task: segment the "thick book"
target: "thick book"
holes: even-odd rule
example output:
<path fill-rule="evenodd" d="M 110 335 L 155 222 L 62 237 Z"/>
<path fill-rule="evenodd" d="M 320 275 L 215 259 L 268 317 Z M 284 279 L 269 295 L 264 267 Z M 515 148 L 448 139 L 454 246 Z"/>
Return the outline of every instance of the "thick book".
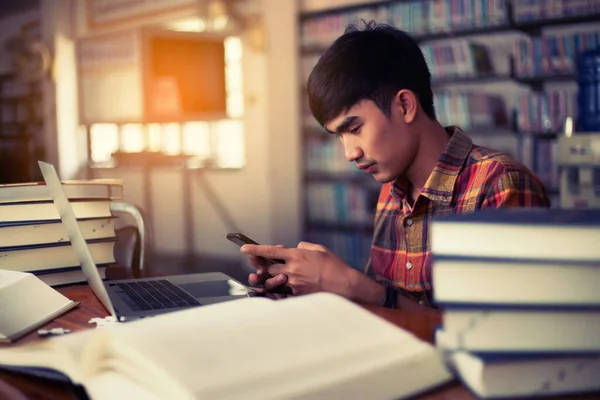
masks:
<path fill-rule="evenodd" d="M 443 307 L 449 304 L 518 305 L 539 305 L 563 307 L 567 306 L 600 307 L 600 259 L 595 262 L 588 262 L 545 260 L 523 260 L 488 258 L 469 256 L 446 256 L 433 253 L 432 275 L 435 301 Z M 433 241 L 432 246 L 433 251 L 439 244 Z M 594 247 L 600 249 L 600 239 Z"/>
<path fill-rule="evenodd" d="M 51 200 L 46 202 L 36 202 L 6 203 L 0 204 L 0 223 L 6 224 L 9 223 L 57 220 L 61 219 L 54 204 Z M 110 209 L 111 200 L 92 200 L 86 201 L 82 200 L 70 201 L 77 219 L 107 218 L 112 216 Z"/>
<path fill-rule="evenodd" d="M 79 283 L 87 283 L 87 280 L 80 266 L 72 268 L 67 268 L 55 270 L 36 271 L 32 273 L 39 278 L 41 281 L 52 287 L 59 287 L 61 286 Z M 106 270 L 109 265 L 97 265 L 98 271 L 102 280 L 106 279 Z"/>
<path fill-rule="evenodd" d="M 43 244 L 60 243 L 69 241 L 68 233 L 63 223 L 59 220 L 51 221 L 16 222 L 4 224 L 0 223 L 0 251 L 6 247 L 12 247 Z M 79 226 L 86 240 L 90 240 L 115 237 L 115 218 L 102 218 L 98 219 L 87 219 L 78 221 Z"/>
<path fill-rule="evenodd" d="M 80 266 L 79 258 L 76 251 L 69 241 L 50 245 L 41 245 L 10 248 L 2 248 L 0 251 L 0 269 L 4 269 L 23 272 L 31 272 L 48 271 Z M 114 255 L 114 244 L 117 238 L 109 238 L 86 242 L 95 263 L 97 264 L 110 264 L 115 262 Z"/>
<path fill-rule="evenodd" d="M 468 389 L 482 399 L 532 398 L 595 392 L 600 393 L 600 355 L 558 356 L 552 355 L 532 357 L 483 355 L 459 351 L 447 353 L 447 359 L 448 363 Z"/>
<path fill-rule="evenodd" d="M 568 263 L 585 262 L 599 263 L 600 259 L 600 210 L 587 209 L 579 210 L 528 208 L 508 208 L 504 209 L 483 210 L 473 213 L 436 218 L 431 221 L 431 250 L 435 256 L 467 256 L 475 258 L 520 259 L 523 260 L 560 260 Z"/>
<path fill-rule="evenodd" d="M 0 368 L 18 369 L 22 372 L 58 371 L 68 377 L 75 386 L 82 386 L 92 399 L 142 398 L 192 400 L 203 399 L 358 398 L 378 399 L 405 398 L 438 386 L 452 379 L 440 355 L 432 345 L 372 314 L 356 304 L 333 294 L 319 293 L 274 302 L 264 298 L 249 298 L 200 307 L 141 320 L 72 334 L 18 347 L 0 350 Z"/>
<path fill-rule="evenodd" d="M 78 303 L 72 301 L 31 274 L 11 271 L 0 270 L 0 343 L 13 341 L 75 307 Z"/>
<path fill-rule="evenodd" d="M 600 354 L 600 308 L 579 309 L 571 308 L 541 308 L 506 306 L 479 308 L 460 308 L 448 307 L 444 309 L 443 320 L 443 330 L 435 333 L 441 337 L 447 349 L 483 353 L 521 353 L 526 354 L 543 353 L 570 354 L 595 352 Z"/>
<path fill-rule="evenodd" d="M 119 179 L 93 179 L 89 180 L 72 180 L 62 181 L 63 187 L 68 198 L 72 200 L 77 199 L 91 199 L 95 198 L 102 199 L 119 199 L 123 197 L 123 182 Z M 52 200 L 45 182 L 28 182 L 30 183 L 6 184 L 0 185 L 0 203 L 22 202 L 33 201 L 52 201 Z"/>

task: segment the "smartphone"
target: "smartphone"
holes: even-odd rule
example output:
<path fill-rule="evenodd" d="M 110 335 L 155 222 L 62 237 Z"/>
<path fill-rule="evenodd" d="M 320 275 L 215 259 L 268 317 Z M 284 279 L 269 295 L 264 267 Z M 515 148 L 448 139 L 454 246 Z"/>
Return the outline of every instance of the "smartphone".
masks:
<path fill-rule="evenodd" d="M 241 247 L 245 244 L 252 244 L 256 245 L 260 244 L 241 233 L 228 233 L 226 238 Z M 271 264 L 285 264 L 285 260 L 277 259 L 270 259 L 266 258 L 267 262 Z"/>

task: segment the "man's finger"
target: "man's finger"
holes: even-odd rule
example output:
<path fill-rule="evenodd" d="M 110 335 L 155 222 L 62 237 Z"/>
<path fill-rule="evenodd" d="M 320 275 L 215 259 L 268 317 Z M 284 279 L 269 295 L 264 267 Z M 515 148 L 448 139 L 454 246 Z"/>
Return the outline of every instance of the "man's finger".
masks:
<path fill-rule="evenodd" d="M 287 276 L 283 274 L 278 274 L 280 275 L 277 275 L 272 278 L 266 280 L 264 284 L 265 289 L 271 291 L 281 286 L 286 283 L 287 279 Z"/>
<path fill-rule="evenodd" d="M 250 286 L 256 286 L 263 285 L 264 281 L 265 281 L 264 276 L 259 276 L 258 274 L 251 273 L 248 277 L 248 281 Z"/>
<path fill-rule="evenodd" d="M 310 250 L 315 251 L 328 252 L 328 249 L 324 246 L 320 244 L 310 243 L 312 242 L 306 242 L 302 241 L 301 243 L 300 241 L 297 247 L 299 249 Z"/>
<path fill-rule="evenodd" d="M 285 276 L 289 269 L 289 265 L 287 264 L 274 264 L 267 267 L 266 271 L 270 276 L 274 277 L 278 275 L 284 274 Z"/>
<path fill-rule="evenodd" d="M 290 249 L 283 247 L 274 246 L 266 245 L 255 245 L 247 244 L 241 247 L 240 251 L 245 254 L 267 258 L 284 259 L 284 260 L 288 259 L 292 257 L 295 249 Z"/>
<path fill-rule="evenodd" d="M 263 267 L 267 265 L 269 265 L 269 263 L 265 258 L 257 256 L 250 255 L 248 256 L 250 264 L 251 265 L 256 268 Z"/>

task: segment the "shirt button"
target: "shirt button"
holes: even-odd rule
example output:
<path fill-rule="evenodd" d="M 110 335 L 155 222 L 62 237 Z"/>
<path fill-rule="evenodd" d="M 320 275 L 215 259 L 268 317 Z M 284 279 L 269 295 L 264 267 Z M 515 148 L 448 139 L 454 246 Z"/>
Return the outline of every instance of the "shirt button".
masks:
<path fill-rule="evenodd" d="M 406 269 L 408 269 L 408 270 L 412 269 L 413 266 L 411 262 L 407 262 L 406 265 Z"/>
<path fill-rule="evenodd" d="M 407 225 L 410 226 L 413 224 L 413 220 L 411 219 L 407 219 L 406 222 Z"/>

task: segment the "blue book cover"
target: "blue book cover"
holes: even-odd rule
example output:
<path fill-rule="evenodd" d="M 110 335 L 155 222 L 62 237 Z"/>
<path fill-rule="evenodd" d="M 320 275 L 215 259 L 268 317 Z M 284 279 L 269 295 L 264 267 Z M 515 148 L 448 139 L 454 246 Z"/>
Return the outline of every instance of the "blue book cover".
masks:
<path fill-rule="evenodd" d="M 559 359 L 577 359 L 582 358 L 581 362 L 589 361 L 590 358 L 600 358 L 600 353 L 580 352 L 575 352 L 555 351 L 549 350 L 545 352 L 519 352 L 505 351 L 475 352 L 469 352 L 478 357 L 485 363 L 509 363 L 527 361 L 553 361 Z"/>
<path fill-rule="evenodd" d="M 498 209 L 489 209 L 460 215 L 456 214 L 442 217 L 434 218 L 433 221 L 437 223 L 490 223 L 507 224 L 528 225 L 555 226 L 557 225 L 600 226 L 600 209 L 557 209 L 535 208 L 500 208 Z"/>
<path fill-rule="evenodd" d="M 513 257 L 491 256 L 452 254 L 442 254 L 433 252 L 432 255 L 433 262 L 440 264 L 447 261 L 454 262 L 476 262 L 480 265 L 487 265 L 497 263 L 505 264 L 509 267 L 521 268 L 524 266 L 531 266 L 533 265 L 543 267 L 555 266 L 568 267 L 585 267 L 596 268 L 600 267 L 600 258 L 584 259 L 561 258 L 525 257 Z"/>
<path fill-rule="evenodd" d="M 42 248 L 46 248 L 67 246 L 71 245 L 70 241 L 66 241 L 62 242 L 58 242 L 38 244 L 29 245 L 21 246 L 14 246 L 0 247 L 0 251 L 5 252 L 24 250 L 29 250 Z M 111 238 L 104 238 L 87 240 L 86 242 L 89 243 L 117 242 L 116 236 Z"/>
<path fill-rule="evenodd" d="M 437 301 L 434 303 L 445 311 L 478 311 L 484 313 L 502 312 L 523 313 L 551 313 L 569 311 L 569 312 L 586 313 L 595 314 L 600 312 L 600 304 L 585 304 L 549 303 L 543 304 L 539 303 L 535 304 L 527 303 L 528 304 L 518 303 L 476 303 L 466 302 L 462 303 L 456 302 L 451 302 Z"/>
<path fill-rule="evenodd" d="M 57 273 L 68 272 L 77 270 L 81 270 L 81 266 L 71 266 L 67 267 L 54 268 L 50 269 L 40 270 L 25 271 L 37 276 L 52 274 Z M 98 268 L 107 267 L 108 267 L 112 264 L 100 263 L 95 265 Z"/>
<path fill-rule="evenodd" d="M 0 221 L 0 228 L 9 227 L 19 226 L 40 225 L 46 225 L 53 224 L 62 223 L 60 219 L 54 219 L 50 220 L 46 220 L 24 221 Z M 77 221 L 100 220 L 104 220 L 116 218 L 115 216 L 102 216 L 104 217 L 90 218 L 78 218 Z"/>

